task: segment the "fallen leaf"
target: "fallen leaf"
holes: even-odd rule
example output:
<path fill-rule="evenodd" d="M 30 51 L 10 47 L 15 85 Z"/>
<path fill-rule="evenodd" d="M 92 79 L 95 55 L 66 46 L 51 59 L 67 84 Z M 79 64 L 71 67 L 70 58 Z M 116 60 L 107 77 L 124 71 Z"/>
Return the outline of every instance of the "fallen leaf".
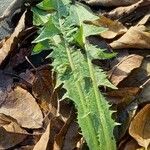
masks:
<path fill-rule="evenodd" d="M 147 24 L 150 19 L 150 11 L 137 23 L 138 27 L 140 25 L 146 25 L 146 22 Z"/>
<path fill-rule="evenodd" d="M 130 55 L 121 61 L 115 66 L 112 69 L 109 73 L 109 77 L 113 84 L 116 86 L 128 76 L 131 72 L 133 70 L 140 67 L 142 63 L 143 59 L 143 57 L 135 54 L 131 54 L 133 55 Z"/>
<path fill-rule="evenodd" d="M 126 105 L 129 104 L 133 99 L 134 101 L 134 96 L 135 98 L 138 93 L 139 93 L 140 89 L 141 88 L 135 87 L 126 87 L 124 88 L 119 88 L 119 89 L 108 92 L 107 93 L 108 100 L 115 104 L 122 104 Z"/>
<path fill-rule="evenodd" d="M 82 137 L 79 133 L 79 124 L 78 126 L 77 122 L 73 121 L 73 123 L 72 121 L 67 131 L 65 138 L 63 142 L 64 143 L 62 149 L 62 150 L 66 150 L 75 149 L 78 142 L 81 138 Z"/>
<path fill-rule="evenodd" d="M 138 144 L 146 149 L 147 149 L 150 143 L 150 114 L 149 116 L 150 112 L 150 104 L 147 104 L 144 108 L 140 110 L 131 122 L 129 129 L 129 133 L 138 143 Z"/>
<path fill-rule="evenodd" d="M 129 104 L 125 107 L 124 108 L 120 107 L 117 107 L 117 115 L 116 113 L 117 117 L 116 115 L 117 119 L 116 117 L 117 123 L 118 121 L 121 125 L 117 127 L 117 131 L 115 132 L 119 133 L 117 135 L 117 139 L 121 139 L 126 133 L 128 129 L 131 122 L 131 121 L 135 115 L 138 108 L 138 105 L 136 101 L 133 101 L 133 102 Z"/>
<path fill-rule="evenodd" d="M 23 0 L 13 0 L 10 4 L 9 2 L 9 6 L 8 6 L 0 17 L 0 21 L 1 21 L 13 14 L 16 10 L 20 8 L 23 3 Z M 6 3 L 5 4 L 6 6 Z"/>
<path fill-rule="evenodd" d="M 26 59 L 24 58 L 30 55 L 31 51 L 29 48 L 20 48 L 19 52 L 16 54 L 15 54 L 14 58 L 13 56 L 9 62 L 13 68 L 17 67 L 18 65 L 23 63 Z"/>
<path fill-rule="evenodd" d="M 114 21 L 110 19 L 105 17 L 106 16 L 101 16 L 99 19 L 94 22 L 96 25 L 100 25 L 100 26 L 108 28 L 108 30 L 102 33 L 101 34 L 102 37 L 106 39 L 112 39 L 119 35 L 121 35 L 127 32 L 127 28 L 121 23 L 117 21 Z"/>
<path fill-rule="evenodd" d="M 122 81 L 119 85 L 121 87 L 127 87 L 125 86 L 129 87 L 131 86 L 134 87 L 139 87 L 142 91 L 143 87 L 143 83 L 144 85 L 146 81 L 147 83 L 148 77 L 145 70 L 144 71 L 140 65 L 140 68 L 135 69 L 131 72 L 127 78 Z"/>
<path fill-rule="evenodd" d="M 24 140 L 16 146 L 15 145 L 15 150 L 33 150 L 33 149 L 38 141 L 40 140 L 41 135 L 41 131 L 39 130 L 34 131 L 36 130 L 32 130 L 33 132 L 31 136 L 31 134 L 27 136 L 25 140 Z"/>
<path fill-rule="evenodd" d="M 10 117 L 6 116 L 2 114 L 0 114 L 0 149 L 7 149 L 12 147 L 18 144 L 24 140 L 26 138 L 28 133 L 18 125 L 16 121 Z"/>
<path fill-rule="evenodd" d="M 150 102 L 150 82 L 146 84 L 143 89 L 139 97 L 139 103 Z"/>
<path fill-rule="evenodd" d="M 149 59 L 144 61 L 142 66 L 141 67 L 144 71 L 145 69 L 146 75 L 145 79 L 147 80 L 144 80 L 144 85 L 145 83 L 144 87 L 142 84 L 142 91 L 140 95 L 139 96 L 139 103 L 143 103 L 150 102 L 150 91 L 149 93 L 150 89 L 150 60 Z"/>
<path fill-rule="evenodd" d="M 60 131 L 64 124 L 60 119 L 59 117 L 55 117 L 51 119 L 50 123 L 49 123 L 45 132 L 41 137 L 40 139 L 35 146 L 33 150 L 42 150 L 53 149 L 53 146 L 55 137 Z"/>
<path fill-rule="evenodd" d="M 47 150 L 48 146 L 47 148 L 50 134 L 50 123 L 49 123 L 45 132 L 41 137 L 40 139 L 34 147 L 33 150 Z M 49 147 L 49 149 L 50 149 L 50 148 Z"/>
<path fill-rule="evenodd" d="M 59 102 L 59 108 L 60 106 L 59 111 L 59 113 L 58 111 L 59 115 L 64 122 L 67 122 L 69 117 L 70 117 L 70 114 L 73 108 L 73 106 L 71 102 L 67 100 L 64 100 Z"/>
<path fill-rule="evenodd" d="M 55 84 L 54 81 L 54 77 L 51 69 L 50 66 L 43 66 L 40 70 L 40 68 L 37 70 L 35 79 L 33 83 L 32 92 L 35 98 L 38 99 L 38 103 L 39 102 L 42 109 L 46 112 L 50 111 L 52 114 L 56 115 L 57 109 L 57 96 L 55 96 L 54 88 Z"/>
<path fill-rule="evenodd" d="M 121 61 L 130 55 L 128 51 L 124 49 L 121 51 L 119 51 L 115 58 L 115 59 L 112 60 L 110 65 L 111 67 L 111 69 Z"/>
<path fill-rule="evenodd" d="M 2 113 L 6 115 L 10 116 L 15 119 L 16 119 L 19 124 L 23 127 L 28 128 L 40 128 L 42 127 L 42 123 L 43 119 L 42 113 L 38 105 L 33 97 L 30 93 L 18 86 L 15 89 L 10 91 L 7 96 L 3 102 L 0 107 L 0 113 Z"/>
<path fill-rule="evenodd" d="M 10 91 L 13 84 L 13 79 L 8 76 L 4 74 L 2 70 L 0 70 L 0 107 L 2 103 L 3 105 L 3 101 L 4 103 L 6 96 L 7 98 L 7 93 Z"/>
<path fill-rule="evenodd" d="M 125 145 L 123 150 L 137 150 L 138 147 L 139 149 L 139 147 L 138 143 L 134 140 L 133 139 L 131 140 Z"/>
<path fill-rule="evenodd" d="M 117 8 L 105 14 L 107 16 L 114 19 L 119 19 L 120 21 L 120 19 L 125 17 L 129 15 L 131 13 L 135 11 L 136 11 L 136 9 L 141 7 L 146 6 L 150 4 L 149 0 L 138 0 L 140 1 L 136 1 L 138 2 L 133 4 L 133 5 L 121 7 L 117 7 Z"/>
<path fill-rule="evenodd" d="M 141 25 L 142 26 L 132 27 L 120 38 L 116 41 L 113 42 L 109 45 L 114 49 L 118 49 L 129 48 L 146 49 L 150 49 L 150 43 L 149 41 L 150 37 L 150 33 L 146 27 Z"/>
<path fill-rule="evenodd" d="M 2 47 L 5 42 L 5 39 L 2 39 L 0 42 L 0 49 Z"/>
<path fill-rule="evenodd" d="M 77 142 L 76 149 L 79 150 L 84 150 L 88 149 L 84 138 L 82 137 L 78 143 Z"/>
<path fill-rule="evenodd" d="M 108 6 L 123 6 L 130 5 L 139 1 L 140 0 L 129 0 L 131 1 L 123 0 L 119 0 L 121 1 L 115 0 L 81 0 L 86 2 L 90 5 L 96 5 L 97 6 L 98 5 L 110 7 Z"/>
<path fill-rule="evenodd" d="M 76 121 L 75 120 L 75 115 L 72 111 L 69 117 L 60 131 L 56 136 L 55 139 L 53 150 L 68 150 L 75 149 L 78 141 L 81 139 L 81 135 L 79 133 L 79 127 Z"/>
<path fill-rule="evenodd" d="M 15 69 L 22 65 L 24 66 L 25 62 L 27 61 L 26 58 L 26 57 L 30 57 L 30 56 L 32 52 L 31 47 L 31 43 L 30 45 L 32 37 L 35 33 L 37 31 L 35 27 L 29 27 L 27 28 L 20 33 L 18 38 L 20 39 L 16 42 L 19 42 L 17 43 L 18 45 L 16 49 L 15 47 L 15 52 L 13 51 L 9 60 L 9 65 L 13 68 Z M 28 45 L 27 47 L 24 45 Z"/>
<path fill-rule="evenodd" d="M 19 21 L 18 25 L 17 26 L 11 36 L 7 39 L 6 40 L 2 47 L 0 49 L 0 66 L 6 58 L 14 48 L 15 47 L 17 43 L 16 41 L 19 36 L 20 32 L 25 28 L 25 16 L 26 12 L 24 12 L 20 20 Z"/>
<path fill-rule="evenodd" d="M 26 72 L 22 73 L 18 76 L 22 77 L 20 78 L 26 81 L 32 85 L 33 85 L 33 83 L 35 79 L 35 75 L 31 70 L 27 69 Z"/>

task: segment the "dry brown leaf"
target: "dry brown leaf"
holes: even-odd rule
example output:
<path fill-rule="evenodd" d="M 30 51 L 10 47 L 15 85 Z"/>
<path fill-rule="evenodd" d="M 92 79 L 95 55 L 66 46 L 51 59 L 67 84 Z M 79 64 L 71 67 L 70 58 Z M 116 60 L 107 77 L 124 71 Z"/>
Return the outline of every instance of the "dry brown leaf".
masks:
<path fill-rule="evenodd" d="M 33 150 L 47 150 L 48 146 L 47 148 L 48 145 L 50 133 L 50 123 L 49 123 L 45 132 L 41 137 L 39 141 L 38 141 Z M 49 149 L 50 149 L 50 148 L 49 147 Z"/>
<path fill-rule="evenodd" d="M 65 138 L 63 142 L 64 143 L 62 149 L 62 150 L 66 150 L 75 149 L 77 144 L 81 138 L 82 137 L 79 133 L 79 124 L 78 126 L 77 122 L 73 121 L 75 122 L 71 122 L 70 126 L 67 131 Z"/>
<path fill-rule="evenodd" d="M 147 104 L 143 109 L 139 111 L 132 121 L 129 128 L 129 132 L 132 137 L 137 141 L 139 145 L 144 147 L 147 150 L 148 147 L 150 143 L 150 104 Z"/>
<path fill-rule="evenodd" d="M 135 3 L 139 1 L 140 0 L 118 0 L 120 1 L 116 0 L 81 0 L 84 1 L 91 5 L 100 5 L 109 7 L 110 6 L 121 6 L 130 5 Z"/>
<path fill-rule="evenodd" d="M 140 96 L 139 101 L 140 103 L 149 102 L 150 102 L 150 82 L 146 84 L 143 89 Z"/>
<path fill-rule="evenodd" d="M 50 123 L 49 123 L 45 132 L 41 137 L 40 139 L 36 144 L 34 148 L 34 150 L 45 150 L 49 149 L 52 150 L 53 148 L 54 141 L 55 137 L 60 131 L 64 124 L 60 119 L 59 117 L 55 117 L 51 119 Z"/>
<path fill-rule="evenodd" d="M 22 77 L 20 78 L 26 81 L 32 85 L 33 85 L 34 79 L 35 81 L 35 76 L 33 72 L 32 74 L 32 71 L 27 69 L 26 72 L 22 73 L 18 76 Z"/>
<path fill-rule="evenodd" d="M 37 143 L 34 148 L 34 150 L 45 150 L 50 149 L 52 150 L 53 148 L 54 140 L 55 136 L 59 133 L 64 124 L 60 119 L 59 117 L 55 117 L 51 119 L 50 123 L 49 123 L 45 132 L 41 137 L 39 141 Z"/>
<path fill-rule="evenodd" d="M 78 150 L 82 150 L 86 149 L 86 143 L 84 138 L 82 137 L 78 143 L 77 142 L 76 149 Z"/>
<path fill-rule="evenodd" d="M 59 103 L 59 108 L 60 106 L 59 111 L 59 113 L 58 111 L 59 115 L 64 122 L 67 122 L 69 117 L 70 117 L 70 114 L 73 108 L 72 102 L 71 104 L 70 101 L 66 100 L 61 101 Z"/>
<path fill-rule="evenodd" d="M 139 147 L 138 143 L 134 140 L 133 139 L 131 140 L 125 145 L 123 150 L 136 150 L 138 147 L 139 149 Z"/>
<path fill-rule="evenodd" d="M 114 19 L 119 19 L 123 18 L 131 13 L 137 9 L 137 8 L 149 5 L 150 3 L 150 1 L 148 0 L 139 0 L 138 2 L 133 4 L 133 5 L 123 7 L 119 7 L 113 10 L 108 13 L 106 13 L 106 17 L 107 16 Z"/>
<path fill-rule="evenodd" d="M 146 84 L 144 85 L 141 93 L 139 97 L 139 102 L 142 103 L 150 102 L 150 60 L 149 59 L 144 61 L 142 66 L 140 67 L 144 70 L 145 70 L 147 77 L 145 81 Z"/>
<path fill-rule="evenodd" d="M 51 70 L 50 66 L 45 66 L 43 67 L 37 71 L 35 81 L 34 79 L 32 90 L 33 95 L 34 95 L 40 104 L 41 108 L 46 112 L 50 111 L 52 114 L 56 115 L 57 109 L 57 102 L 56 97 L 54 93 L 54 89 L 55 83 L 53 82 L 55 82 L 53 78 L 53 74 Z"/>
<path fill-rule="evenodd" d="M 0 113 L 2 113 L 6 115 L 10 116 L 17 120 L 17 121 L 22 127 L 29 128 L 40 128 L 42 127 L 42 123 L 43 119 L 42 113 L 38 105 L 33 97 L 30 93 L 18 86 L 13 90 L 10 91 L 7 96 L 3 102 L 0 107 Z"/>
<path fill-rule="evenodd" d="M 23 61 L 24 63 L 26 59 L 24 58 L 30 55 L 31 51 L 31 49 L 27 48 L 20 48 L 19 52 L 16 54 L 15 55 L 15 56 L 10 59 L 9 64 L 11 64 L 12 68 L 14 68 L 18 66 L 18 65 L 23 63 Z"/>
<path fill-rule="evenodd" d="M 131 72 L 133 70 L 140 67 L 142 63 L 143 59 L 143 57 L 138 55 L 132 54 L 134 55 L 130 55 L 121 61 L 115 66 L 112 69 L 109 73 L 110 80 L 111 80 L 113 84 L 117 86 L 120 82 L 124 80 Z"/>
<path fill-rule="evenodd" d="M 0 105 L 4 102 L 6 97 L 7 97 L 7 93 L 11 90 L 11 87 L 13 83 L 13 79 L 8 76 L 4 74 L 2 70 L 0 70 Z"/>
<path fill-rule="evenodd" d="M 15 149 L 13 150 L 33 150 L 33 149 L 38 141 L 40 140 L 41 134 L 41 132 L 44 130 L 40 131 L 42 130 L 32 130 L 33 132 L 31 136 L 31 134 L 27 136 L 25 140 L 22 140 L 24 141 L 19 144 L 20 145 L 15 146 Z"/>
<path fill-rule="evenodd" d="M 113 49 L 117 49 L 130 48 L 145 49 L 150 49 L 150 41 L 149 43 L 150 36 L 150 32 L 148 32 L 146 27 L 144 26 L 140 26 L 136 27 L 132 27 L 120 38 L 116 41 L 112 42 L 110 45 Z"/>
<path fill-rule="evenodd" d="M 126 87 L 124 88 L 119 88 L 119 89 L 108 92 L 107 91 L 107 95 L 109 100 L 110 101 L 115 104 L 119 104 L 123 103 L 127 105 L 128 104 L 129 104 L 140 91 L 140 88 L 136 87 Z"/>
<path fill-rule="evenodd" d="M 16 10 L 20 8 L 23 3 L 23 0 L 13 0 L 7 8 L 0 17 L 0 21 L 1 21 L 6 18 L 13 14 Z"/>
<path fill-rule="evenodd" d="M 7 149 L 12 147 L 18 144 L 24 140 L 27 136 L 28 133 L 18 125 L 16 121 L 10 117 L 6 116 L 2 114 L 0 114 L 0 149 Z"/>
<path fill-rule="evenodd" d="M 76 121 L 75 120 L 75 115 L 72 111 L 69 117 L 62 128 L 60 132 L 56 135 L 54 145 L 53 150 L 68 150 L 75 149 L 76 146 L 78 141 L 81 139 L 81 135 L 79 133 L 79 127 Z"/>
<path fill-rule="evenodd" d="M 127 29 L 124 25 L 123 27 L 123 24 L 117 21 L 114 21 L 110 19 L 105 17 L 106 16 L 102 16 L 94 23 L 97 25 L 98 25 L 108 28 L 108 30 L 102 33 L 101 34 L 102 37 L 108 39 L 112 39 L 119 35 L 121 35 L 127 32 Z"/>
<path fill-rule="evenodd" d="M 137 148 L 136 150 L 145 150 L 145 148 L 143 147 L 139 147 L 141 148 Z M 148 147 L 147 150 L 150 150 L 150 147 Z"/>
<path fill-rule="evenodd" d="M 148 24 L 148 22 L 150 19 L 150 10 L 138 23 L 137 25 L 139 26 L 140 25 L 145 25 L 147 22 Z"/>
<path fill-rule="evenodd" d="M 0 49 L 0 66 L 6 58 L 14 48 L 15 47 L 17 43 L 15 43 L 17 38 L 18 37 L 20 32 L 25 28 L 25 16 L 26 12 L 24 12 L 20 20 L 19 21 L 18 25 L 17 26 L 14 31 L 10 37 L 11 38 L 8 38 Z"/>

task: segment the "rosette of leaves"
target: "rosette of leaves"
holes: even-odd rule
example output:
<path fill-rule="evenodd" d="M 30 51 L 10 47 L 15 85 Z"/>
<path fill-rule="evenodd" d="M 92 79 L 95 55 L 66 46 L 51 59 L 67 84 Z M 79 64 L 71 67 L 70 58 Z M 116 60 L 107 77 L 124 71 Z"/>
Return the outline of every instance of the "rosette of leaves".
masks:
<path fill-rule="evenodd" d="M 76 106 L 78 114 L 78 122 L 81 129 L 83 135 L 88 145 L 91 150 L 116 150 L 116 144 L 113 133 L 113 130 L 116 124 L 112 118 L 113 111 L 110 110 L 110 106 L 104 97 L 99 90 L 99 86 L 106 86 L 111 88 L 115 88 L 108 80 L 103 70 L 93 64 L 92 61 L 94 59 L 106 59 L 110 58 L 115 54 L 109 54 L 88 42 L 87 38 L 92 35 L 96 35 L 100 33 L 105 31 L 106 29 L 94 25 L 90 22 L 99 18 L 95 15 L 87 8 L 83 5 L 79 3 L 73 4 L 68 0 L 44 0 L 31 10 L 33 11 L 34 24 L 39 27 L 39 36 L 33 42 L 38 44 L 34 47 L 34 52 L 39 52 L 45 49 L 50 49 L 54 50 L 50 53 L 49 57 L 53 58 L 53 63 L 52 63 L 54 71 L 57 73 L 57 82 L 56 87 L 62 84 L 67 91 L 63 98 L 63 99 L 68 98 L 74 102 Z"/>

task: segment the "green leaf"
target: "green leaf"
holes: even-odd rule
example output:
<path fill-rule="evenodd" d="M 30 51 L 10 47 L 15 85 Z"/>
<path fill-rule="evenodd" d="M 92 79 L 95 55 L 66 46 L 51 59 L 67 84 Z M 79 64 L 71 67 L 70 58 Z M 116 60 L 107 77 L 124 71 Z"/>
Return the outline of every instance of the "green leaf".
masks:
<path fill-rule="evenodd" d="M 47 40 L 40 42 L 35 45 L 33 51 L 33 52 L 37 54 L 38 53 L 39 53 L 44 50 L 50 49 L 49 44 Z"/>
<path fill-rule="evenodd" d="M 74 36 L 74 41 L 78 43 L 80 47 L 81 46 L 83 49 L 84 47 L 85 39 L 83 35 L 84 35 L 83 32 L 83 26 L 80 26 L 75 35 Z"/>
<path fill-rule="evenodd" d="M 115 86 L 108 80 L 106 75 L 103 70 L 95 66 L 95 67 L 94 71 L 93 71 L 96 78 L 97 85 L 102 86 L 109 87 L 113 89 L 117 89 L 116 86 Z"/>
<path fill-rule="evenodd" d="M 58 1 L 54 0 L 43 0 L 41 3 L 37 4 L 37 7 L 43 10 L 50 11 L 57 11 L 59 9 L 61 16 L 66 16 L 67 12 L 67 8 L 68 9 L 65 5 L 67 5 L 69 2 L 69 0 L 62 0 Z"/>
<path fill-rule="evenodd" d="M 56 27 L 52 20 L 52 16 L 46 24 L 44 28 L 40 34 L 33 42 L 33 43 L 37 43 L 45 40 L 50 39 L 54 36 L 58 34 L 60 34 L 60 30 Z"/>
<path fill-rule="evenodd" d="M 106 31 L 108 29 L 102 28 L 104 27 L 100 27 L 90 24 L 83 24 L 83 33 L 85 37 L 87 37 L 93 35 L 97 35 L 101 33 Z"/>
<path fill-rule="evenodd" d="M 99 17 L 93 14 L 92 12 L 87 6 L 80 3 L 76 3 L 76 5 L 71 5 L 70 10 L 70 11 L 74 12 L 74 18 L 76 21 L 77 25 L 81 25 L 84 21 L 93 21 L 99 18 Z"/>
<path fill-rule="evenodd" d="M 33 24 L 37 26 L 43 25 L 48 22 L 51 15 L 51 14 L 48 13 L 44 11 L 34 7 L 33 9 L 32 7 L 33 17 Z"/>
<path fill-rule="evenodd" d="M 92 63 L 92 59 L 99 59 L 97 58 L 105 59 L 110 58 L 113 54 L 107 54 L 102 50 L 88 43 L 87 38 L 89 36 L 98 34 L 105 31 L 105 29 L 100 27 L 95 26 L 91 24 L 88 24 L 84 21 L 93 21 L 99 18 L 91 12 L 86 6 L 76 2 L 76 5 L 72 5 L 66 0 L 50 0 L 48 1 L 44 0 L 37 6 L 44 10 L 56 10 L 51 16 L 48 22 L 43 25 L 45 27 L 41 28 L 40 34 L 34 41 L 35 43 L 39 42 L 40 43 L 38 47 L 39 49 L 41 43 L 47 41 L 49 45 L 53 50 L 51 54 L 47 57 L 52 57 L 54 60 L 52 64 L 54 69 L 57 73 L 57 81 L 56 88 L 61 84 L 67 91 L 63 98 L 68 98 L 73 101 L 77 109 L 78 117 L 78 122 L 81 129 L 83 135 L 88 145 L 91 150 L 116 150 L 116 144 L 115 139 L 113 134 L 113 130 L 116 123 L 111 117 L 113 112 L 110 110 L 110 106 L 104 97 L 99 90 L 99 86 L 105 86 L 115 88 L 109 81 L 106 75 L 103 70 L 97 67 Z"/>
<path fill-rule="evenodd" d="M 48 11 L 52 10 L 56 10 L 56 4 L 55 0 L 43 0 L 41 3 L 37 4 L 37 7 L 43 10 L 50 10 Z"/>
<path fill-rule="evenodd" d="M 74 39 L 83 49 L 84 45 L 85 41 L 86 41 L 86 37 L 93 35 L 97 35 L 105 31 L 106 31 L 106 29 L 102 27 L 95 26 L 91 24 L 84 24 L 80 26 L 77 31 L 75 35 L 74 34 Z"/>
<path fill-rule="evenodd" d="M 111 53 L 105 52 L 105 50 L 104 49 L 100 49 L 100 48 L 94 45 L 88 43 L 86 44 L 87 52 L 87 53 L 91 59 L 102 59 L 100 60 L 109 59 L 115 57 L 117 53 Z"/>

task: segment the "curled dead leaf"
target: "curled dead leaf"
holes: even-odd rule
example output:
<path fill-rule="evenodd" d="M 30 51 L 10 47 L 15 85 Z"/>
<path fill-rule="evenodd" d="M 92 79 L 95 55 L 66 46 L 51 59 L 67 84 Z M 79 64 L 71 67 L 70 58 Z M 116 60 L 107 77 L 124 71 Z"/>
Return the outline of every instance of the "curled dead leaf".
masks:
<path fill-rule="evenodd" d="M 0 107 L 0 113 L 2 113 L 6 115 L 10 116 L 15 119 L 16 119 L 19 124 L 23 127 L 28 128 L 41 128 L 42 126 L 43 116 L 41 111 L 38 105 L 33 97 L 30 93 L 18 86 L 13 90 L 10 91 L 7 95 L 7 96 L 3 102 Z"/>
<path fill-rule="evenodd" d="M 141 25 L 141 26 L 136 27 L 132 27 L 120 38 L 116 41 L 112 42 L 110 45 L 113 49 L 117 49 L 130 48 L 145 49 L 150 49 L 150 41 L 149 43 L 150 35 L 150 31 L 149 33 L 146 27 Z"/>
<path fill-rule="evenodd" d="M 147 104 L 143 109 L 139 111 L 132 121 L 129 128 L 129 134 L 137 141 L 139 145 L 143 147 L 147 150 L 148 147 L 150 143 L 150 104 Z"/>
<path fill-rule="evenodd" d="M 133 55 L 130 55 L 121 61 L 115 66 L 112 69 L 109 73 L 110 80 L 111 80 L 113 84 L 117 86 L 120 82 L 124 80 L 131 72 L 133 70 L 140 67 L 142 63 L 143 59 L 143 57 L 135 54 L 131 54 Z"/>

